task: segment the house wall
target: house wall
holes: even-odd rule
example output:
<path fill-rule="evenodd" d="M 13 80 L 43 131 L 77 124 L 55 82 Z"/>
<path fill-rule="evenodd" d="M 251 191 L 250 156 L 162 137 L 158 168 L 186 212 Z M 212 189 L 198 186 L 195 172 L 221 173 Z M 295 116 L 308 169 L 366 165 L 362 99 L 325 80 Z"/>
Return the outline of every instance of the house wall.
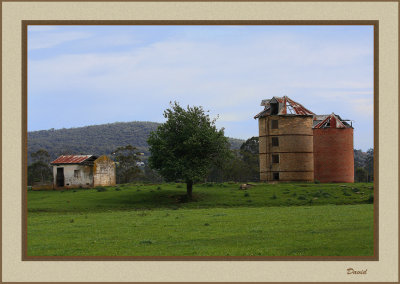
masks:
<path fill-rule="evenodd" d="M 94 182 L 94 186 L 112 186 L 116 184 L 116 170 L 115 163 L 110 159 L 106 156 L 102 156 L 100 157 L 94 161 L 93 172 Z"/>
<path fill-rule="evenodd" d="M 353 138 L 353 128 L 325 128 L 323 129 L 313 129 L 314 137 L 314 178 L 321 182 L 339 182 L 354 183 L 354 161 Z"/>
<path fill-rule="evenodd" d="M 89 166 L 73 164 L 71 165 L 65 165 L 53 166 L 53 182 L 55 188 L 77 188 L 82 187 L 84 188 L 93 187 L 93 167 Z M 64 168 L 64 187 L 58 187 L 56 179 L 57 172 L 57 168 Z M 79 171 L 78 173 L 78 177 L 75 176 L 75 170 Z"/>
<path fill-rule="evenodd" d="M 313 135 L 312 126 L 313 120 L 312 116 L 293 116 L 271 115 L 259 119 L 259 142 L 260 164 L 260 181 L 270 181 L 274 180 L 273 173 L 279 173 L 279 181 L 314 181 L 314 176 Z M 271 120 L 278 120 L 278 129 L 272 129 Z M 279 146 L 273 146 L 272 141 L 273 136 L 279 139 Z M 273 163 L 272 155 L 279 155 L 279 163 Z"/>

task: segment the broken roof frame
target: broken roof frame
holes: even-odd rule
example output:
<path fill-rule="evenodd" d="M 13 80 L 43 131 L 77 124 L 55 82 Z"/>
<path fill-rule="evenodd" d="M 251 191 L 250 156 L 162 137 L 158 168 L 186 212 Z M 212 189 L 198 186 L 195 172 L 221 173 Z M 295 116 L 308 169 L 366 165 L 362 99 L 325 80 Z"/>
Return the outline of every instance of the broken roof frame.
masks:
<path fill-rule="evenodd" d="M 299 103 L 293 100 L 286 96 L 282 96 L 284 97 L 274 97 L 271 99 L 262 100 L 261 105 L 261 106 L 265 106 L 264 110 L 258 114 L 254 117 L 255 119 L 263 116 L 270 111 L 271 107 L 270 108 L 271 101 L 275 101 L 280 104 L 279 105 L 278 115 L 288 115 L 287 110 L 289 110 L 290 114 L 295 115 L 314 115 L 316 114 L 309 110 Z"/>
<path fill-rule="evenodd" d="M 330 115 L 317 115 L 303 106 L 303 105 L 293 100 L 286 96 L 282 97 L 273 97 L 272 99 L 268 99 L 262 100 L 261 105 L 265 107 L 264 110 L 257 114 L 254 118 L 255 119 L 262 117 L 266 115 L 271 112 L 271 103 L 278 103 L 278 115 L 292 115 L 313 116 L 314 124 L 313 128 L 325 128 L 330 127 L 330 122 L 332 118 L 336 120 L 336 128 L 354 128 L 345 121 L 351 121 L 341 119 L 340 116 L 333 113 Z"/>

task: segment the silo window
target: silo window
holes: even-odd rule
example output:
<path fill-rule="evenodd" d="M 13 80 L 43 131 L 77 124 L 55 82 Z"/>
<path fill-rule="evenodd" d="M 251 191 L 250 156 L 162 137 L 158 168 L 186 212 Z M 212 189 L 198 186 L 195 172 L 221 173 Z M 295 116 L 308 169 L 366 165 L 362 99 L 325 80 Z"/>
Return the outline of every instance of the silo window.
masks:
<path fill-rule="evenodd" d="M 273 175 L 273 180 L 279 180 L 279 172 L 274 172 Z"/>
<path fill-rule="evenodd" d="M 279 163 L 279 155 L 272 155 L 272 163 Z"/>
<path fill-rule="evenodd" d="M 271 123 L 271 128 L 274 129 L 278 129 L 278 120 L 272 120 Z"/>
<path fill-rule="evenodd" d="M 271 111 L 271 115 L 277 115 L 278 113 L 278 103 L 270 103 Z"/>
<path fill-rule="evenodd" d="M 279 146 L 279 142 L 278 137 L 272 137 L 272 146 Z"/>

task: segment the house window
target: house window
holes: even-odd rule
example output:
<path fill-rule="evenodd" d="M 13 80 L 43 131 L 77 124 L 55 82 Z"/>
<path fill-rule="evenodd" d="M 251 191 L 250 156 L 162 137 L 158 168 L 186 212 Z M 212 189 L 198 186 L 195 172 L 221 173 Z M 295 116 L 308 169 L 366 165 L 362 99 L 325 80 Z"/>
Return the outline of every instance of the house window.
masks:
<path fill-rule="evenodd" d="M 272 146 L 279 146 L 279 142 L 278 137 L 272 137 Z"/>
<path fill-rule="evenodd" d="M 279 155 L 272 155 L 272 163 L 279 163 Z"/>
<path fill-rule="evenodd" d="M 279 172 L 274 172 L 273 175 L 273 180 L 279 180 Z"/>
<path fill-rule="evenodd" d="M 80 176 L 80 171 L 78 170 L 74 170 L 74 176 L 75 178 L 79 178 Z"/>
<path fill-rule="evenodd" d="M 274 129 L 278 129 L 278 120 L 271 120 L 271 128 Z"/>

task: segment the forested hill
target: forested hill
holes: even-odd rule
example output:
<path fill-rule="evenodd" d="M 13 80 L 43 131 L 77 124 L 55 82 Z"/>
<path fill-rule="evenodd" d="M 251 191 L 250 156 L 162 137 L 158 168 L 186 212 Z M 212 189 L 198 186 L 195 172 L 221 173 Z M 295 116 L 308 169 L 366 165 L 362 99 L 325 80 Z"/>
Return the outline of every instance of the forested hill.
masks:
<path fill-rule="evenodd" d="M 82 127 L 65 129 L 54 129 L 28 132 L 28 162 L 30 162 L 30 154 L 44 148 L 53 159 L 63 154 L 92 154 L 96 155 L 111 154 L 118 146 L 125 146 L 129 144 L 137 147 L 140 152 L 144 152 L 146 156 L 149 155 L 147 142 L 146 141 L 151 131 L 153 131 L 161 124 L 153 122 L 141 122 L 136 121 L 132 122 L 120 122 Z M 232 149 L 239 149 L 244 140 L 229 138 Z"/>

